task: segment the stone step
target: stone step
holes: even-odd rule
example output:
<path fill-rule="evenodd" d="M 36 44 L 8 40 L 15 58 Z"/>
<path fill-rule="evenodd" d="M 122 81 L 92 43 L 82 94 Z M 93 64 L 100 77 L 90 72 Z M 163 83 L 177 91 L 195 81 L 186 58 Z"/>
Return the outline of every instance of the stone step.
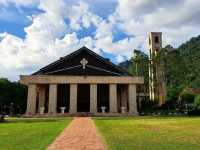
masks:
<path fill-rule="evenodd" d="M 88 112 L 77 112 L 75 115 L 75 116 L 80 117 L 91 117 L 92 115 L 92 113 Z"/>

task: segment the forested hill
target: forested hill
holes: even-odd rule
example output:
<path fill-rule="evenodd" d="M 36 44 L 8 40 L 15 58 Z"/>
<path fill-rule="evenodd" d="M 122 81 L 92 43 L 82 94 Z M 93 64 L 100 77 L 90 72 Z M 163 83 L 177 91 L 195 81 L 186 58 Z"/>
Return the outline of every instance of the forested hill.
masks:
<path fill-rule="evenodd" d="M 170 96 L 177 96 L 182 91 L 187 88 L 189 88 L 200 89 L 200 36 L 192 38 L 190 40 L 184 43 L 177 48 L 173 48 L 173 47 L 169 45 L 162 49 L 159 55 L 159 62 L 162 67 L 162 68 L 165 73 L 167 84 L 168 93 L 173 95 Z M 126 68 L 130 72 L 134 74 L 136 73 L 135 66 L 135 62 L 139 62 L 144 65 L 145 63 L 146 65 L 144 66 L 148 66 L 148 61 L 142 62 L 139 61 L 132 57 L 130 60 L 120 63 L 119 65 Z M 137 71 L 139 76 L 140 75 L 144 76 L 146 77 L 144 78 L 148 78 L 147 74 L 144 73 L 146 73 L 148 68 L 146 67 L 141 68 L 139 64 Z M 144 60 L 144 56 L 142 59 Z"/>
<path fill-rule="evenodd" d="M 125 61 L 124 61 L 118 64 L 120 66 L 126 69 L 128 69 L 128 67 L 129 67 L 131 62 L 129 61 L 131 60 L 127 60 Z"/>
<path fill-rule="evenodd" d="M 179 53 L 181 58 L 183 59 L 185 67 L 186 67 L 186 79 L 188 82 L 189 86 L 191 86 L 195 88 L 200 88 L 200 36 L 193 38 L 187 42 L 181 45 L 177 50 Z"/>

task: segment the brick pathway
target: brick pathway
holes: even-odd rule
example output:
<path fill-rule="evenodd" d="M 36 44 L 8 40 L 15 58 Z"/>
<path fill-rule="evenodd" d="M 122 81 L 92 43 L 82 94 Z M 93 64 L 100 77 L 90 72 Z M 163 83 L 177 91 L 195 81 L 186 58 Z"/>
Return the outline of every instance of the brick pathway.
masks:
<path fill-rule="evenodd" d="M 75 117 L 68 127 L 64 129 L 64 130 L 56 139 L 47 149 L 50 150 L 104 150 L 106 149 L 101 139 L 98 134 L 94 123 L 90 117 Z"/>

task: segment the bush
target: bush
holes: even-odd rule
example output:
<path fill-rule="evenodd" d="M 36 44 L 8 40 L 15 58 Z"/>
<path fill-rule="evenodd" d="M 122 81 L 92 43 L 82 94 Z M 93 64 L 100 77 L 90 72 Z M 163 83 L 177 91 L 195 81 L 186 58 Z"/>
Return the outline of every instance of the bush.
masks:
<path fill-rule="evenodd" d="M 193 103 L 194 101 L 195 95 L 190 93 L 182 93 L 181 96 L 181 100 L 186 103 Z"/>
<path fill-rule="evenodd" d="M 199 116 L 200 114 L 200 110 L 196 109 L 194 109 L 190 111 L 189 110 L 188 115 L 195 116 Z"/>
<path fill-rule="evenodd" d="M 175 86 L 171 87 L 173 86 L 169 87 L 167 87 L 167 95 L 166 100 L 169 101 L 177 101 L 178 99 L 179 94 L 181 91 L 182 87 Z"/>
<path fill-rule="evenodd" d="M 200 110 L 200 95 L 196 95 L 198 96 L 195 96 L 194 105 L 195 108 L 199 110 Z"/>
<path fill-rule="evenodd" d="M 145 112 L 148 113 L 152 112 L 156 110 L 158 106 L 158 102 L 157 101 L 153 101 L 144 99 L 144 100 L 141 101 L 141 107 L 139 111 L 141 112 Z"/>
<path fill-rule="evenodd" d="M 4 115 L 0 115 L 0 122 L 5 122 L 5 116 Z"/>

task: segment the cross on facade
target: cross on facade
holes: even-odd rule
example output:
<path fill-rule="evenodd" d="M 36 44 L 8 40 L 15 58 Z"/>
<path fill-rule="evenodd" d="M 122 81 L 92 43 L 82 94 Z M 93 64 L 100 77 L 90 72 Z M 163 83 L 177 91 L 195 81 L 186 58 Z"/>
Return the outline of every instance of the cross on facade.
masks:
<path fill-rule="evenodd" d="M 89 62 L 84 58 L 79 62 L 82 64 L 84 70 L 86 68 L 86 64 Z"/>

